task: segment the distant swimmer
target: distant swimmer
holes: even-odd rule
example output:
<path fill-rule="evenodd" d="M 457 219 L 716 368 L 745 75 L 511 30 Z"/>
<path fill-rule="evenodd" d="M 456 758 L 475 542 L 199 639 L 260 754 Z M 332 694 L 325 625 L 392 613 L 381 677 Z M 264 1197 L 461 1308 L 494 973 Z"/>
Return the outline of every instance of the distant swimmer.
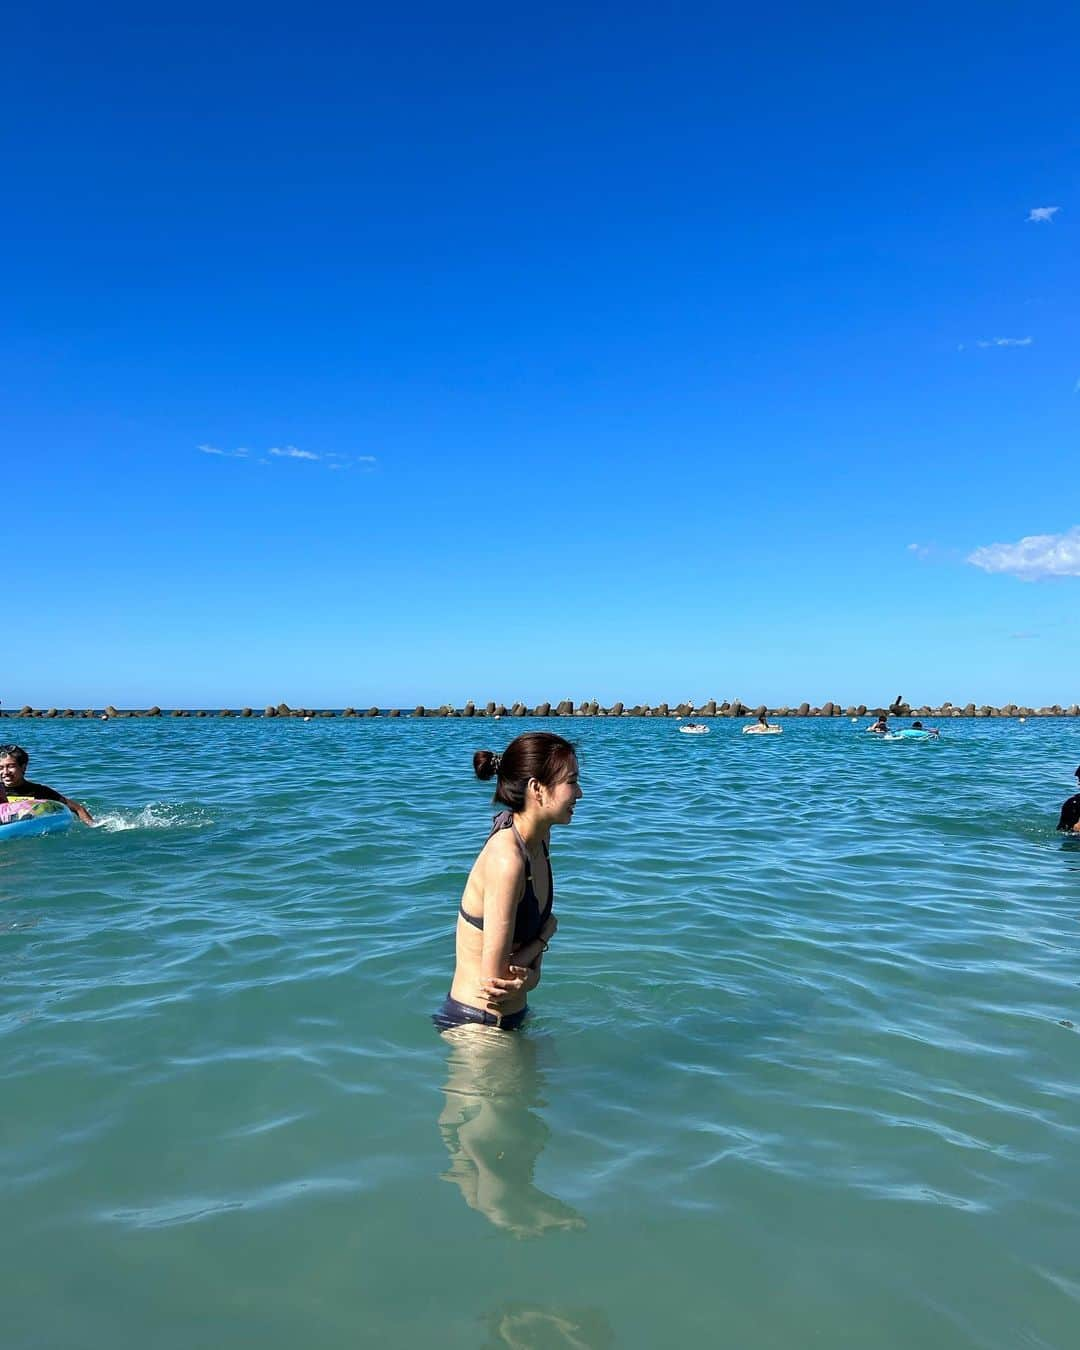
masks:
<path fill-rule="evenodd" d="M 742 728 L 743 734 L 773 735 L 781 734 L 782 729 L 778 724 L 769 724 L 766 714 L 763 712 L 758 714 L 756 723 L 747 725 Z"/>
<path fill-rule="evenodd" d="M 29 758 L 27 751 L 18 745 L 9 744 L 0 746 L 0 802 L 14 802 L 30 800 L 54 801 L 62 804 L 72 811 L 84 824 L 93 824 L 93 819 L 90 813 L 83 805 L 64 796 L 49 786 L 31 782 L 24 777 Z"/>
<path fill-rule="evenodd" d="M 887 714 L 880 714 L 874 724 L 867 728 L 867 731 L 872 734 L 886 735 L 889 731 Z"/>
<path fill-rule="evenodd" d="M 1065 801 L 1062 805 L 1058 823 L 1056 828 L 1060 831 L 1064 831 L 1080 833 L 1080 791 Z M 1080 767 L 1078 767 L 1074 775 L 1080 783 Z"/>

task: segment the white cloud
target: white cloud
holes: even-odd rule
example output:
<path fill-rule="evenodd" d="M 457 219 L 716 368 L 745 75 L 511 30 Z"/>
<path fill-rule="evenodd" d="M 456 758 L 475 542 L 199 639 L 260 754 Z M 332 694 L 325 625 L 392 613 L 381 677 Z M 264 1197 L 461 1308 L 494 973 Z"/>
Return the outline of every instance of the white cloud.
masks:
<path fill-rule="evenodd" d="M 933 546 L 914 542 L 907 545 L 907 550 L 912 553 L 918 558 L 923 559 L 927 558 L 933 550 Z"/>
<path fill-rule="evenodd" d="M 373 455 L 350 455 L 337 452 L 328 452 L 322 457 L 329 461 L 338 461 L 338 468 L 356 464 L 364 464 L 368 465 L 377 463 L 377 457 Z"/>
<path fill-rule="evenodd" d="M 1025 581 L 1033 581 L 1054 577 L 1080 577 L 1080 526 L 1075 526 L 1060 534 L 1027 536 L 1012 544 L 993 544 L 975 549 L 967 558 L 967 562 L 988 572 L 1009 574 Z"/>
<path fill-rule="evenodd" d="M 289 458 L 310 461 L 316 461 L 321 458 L 318 454 L 289 445 L 290 446 L 270 448 L 268 453 L 272 456 Z"/>
<path fill-rule="evenodd" d="M 378 462 L 376 455 L 350 455 L 337 452 L 328 452 L 322 457 L 326 462 L 326 468 L 339 471 L 358 467 L 365 470 L 369 470 Z"/>
<path fill-rule="evenodd" d="M 1020 338 L 997 338 L 990 340 L 986 340 L 978 341 L 976 345 L 981 348 L 1002 347 L 1025 347 L 1033 344 L 1033 338 L 1030 336 Z"/>
<path fill-rule="evenodd" d="M 196 448 L 204 454 L 221 457 L 245 458 L 263 465 L 268 465 L 273 457 L 320 463 L 327 469 L 339 470 L 358 466 L 367 470 L 378 463 L 375 455 L 352 455 L 335 452 L 318 453 L 301 449 L 293 445 L 278 446 L 270 448 L 262 454 L 253 457 L 247 447 L 240 447 L 234 450 L 225 450 L 209 444 L 200 444 Z"/>
<path fill-rule="evenodd" d="M 1061 209 L 1055 206 L 1032 208 L 1027 219 L 1028 222 L 1042 223 L 1048 223 L 1052 222 L 1054 215 Z"/>

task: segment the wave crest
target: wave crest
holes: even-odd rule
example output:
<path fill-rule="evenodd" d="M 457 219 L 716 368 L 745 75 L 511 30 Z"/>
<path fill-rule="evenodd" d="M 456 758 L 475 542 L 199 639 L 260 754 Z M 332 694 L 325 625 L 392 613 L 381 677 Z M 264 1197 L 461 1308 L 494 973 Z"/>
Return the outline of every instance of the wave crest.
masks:
<path fill-rule="evenodd" d="M 103 814 L 95 818 L 94 827 L 107 832 L 188 828 L 202 828 L 212 823 L 210 815 L 201 807 L 163 803 L 149 803 L 140 809 L 132 811 L 116 811 Z"/>

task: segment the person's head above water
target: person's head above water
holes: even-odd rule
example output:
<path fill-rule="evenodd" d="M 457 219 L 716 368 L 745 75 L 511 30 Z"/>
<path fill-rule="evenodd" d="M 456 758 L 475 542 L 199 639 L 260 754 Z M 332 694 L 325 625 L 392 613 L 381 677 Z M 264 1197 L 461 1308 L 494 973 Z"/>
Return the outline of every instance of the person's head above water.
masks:
<path fill-rule="evenodd" d="M 526 732 L 514 739 L 500 755 L 488 750 L 478 750 L 473 757 L 474 772 L 483 782 L 496 777 L 495 801 L 516 812 L 525 810 L 530 800 L 530 785 L 535 784 L 548 790 L 568 781 L 576 785 L 578 768 L 575 747 L 561 736 L 546 732 Z"/>
<path fill-rule="evenodd" d="M 23 781 L 29 760 L 29 755 L 22 747 L 12 744 L 0 745 L 0 786 L 7 788 L 16 786 Z"/>
<path fill-rule="evenodd" d="M 917 720 L 912 723 L 912 729 L 920 730 L 923 729 L 923 725 L 921 721 Z"/>

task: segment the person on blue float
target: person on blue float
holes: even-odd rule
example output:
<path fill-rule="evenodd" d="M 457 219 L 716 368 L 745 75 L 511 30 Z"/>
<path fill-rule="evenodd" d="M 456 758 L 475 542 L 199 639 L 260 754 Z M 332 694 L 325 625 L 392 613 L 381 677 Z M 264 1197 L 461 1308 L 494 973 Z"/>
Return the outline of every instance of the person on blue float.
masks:
<path fill-rule="evenodd" d="M 482 780 L 496 779 L 494 801 L 504 808 L 495 816 L 491 831 L 470 872 L 459 907 L 456 931 L 456 966 L 448 997 L 432 1019 L 440 1031 L 472 1023 L 512 1030 L 521 1025 L 528 1013 L 527 995 L 540 983 L 543 958 L 558 926 L 553 910 L 553 877 L 548 848 L 552 826 L 569 824 L 582 793 L 574 745 L 558 735 L 545 732 L 527 732 L 516 738 L 500 756 L 486 749 L 474 753 L 474 773 Z"/>
<path fill-rule="evenodd" d="M 1057 826 L 1057 830 L 1080 833 L 1080 791 L 1066 800 L 1062 805 Z M 1080 767 L 1078 767 L 1074 775 L 1080 784 Z"/>
<path fill-rule="evenodd" d="M 0 745 L 0 802 L 12 803 L 31 800 L 46 800 L 61 803 L 74 813 L 85 824 L 93 824 L 93 818 L 88 810 L 81 804 L 64 796 L 51 787 L 27 780 L 24 774 L 29 762 L 28 752 L 17 744 Z"/>

